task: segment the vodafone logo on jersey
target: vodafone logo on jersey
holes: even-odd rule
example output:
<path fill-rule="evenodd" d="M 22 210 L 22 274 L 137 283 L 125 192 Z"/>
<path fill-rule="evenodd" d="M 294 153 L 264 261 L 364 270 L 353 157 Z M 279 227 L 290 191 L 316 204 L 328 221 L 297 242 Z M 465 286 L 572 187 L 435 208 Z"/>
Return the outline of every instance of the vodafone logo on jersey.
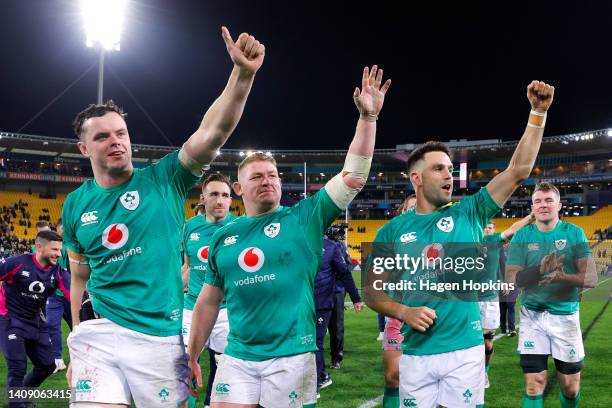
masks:
<path fill-rule="evenodd" d="M 200 261 L 206 263 L 208 263 L 209 247 L 210 246 L 203 246 L 205 247 L 201 247 L 197 252 L 197 256 Z"/>
<path fill-rule="evenodd" d="M 238 258 L 238 264 L 244 271 L 252 273 L 260 270 L 264 263 L 265 259 L 264 254 L 262 250 L 256 247 L 248 247 L 241 252 Z"/>
<path fill-rule="evenodd" d="M 439 243 L 433 243 L 433 244 L 426 245 L 422 251 L 422 255 L 427 259 L 432 259 L 443 258 L 444 256 L 444 250 L 443 246 Z"/>
<path fill-rule="evenodd" d="M 129 230 L 125 224 L 118 223 L 109 225 L 104 231 L 102 237 L 102 242 L 103 246 L 111 250 L 118 249 L 124 246 L 128 240 L 129 236 Z"/>

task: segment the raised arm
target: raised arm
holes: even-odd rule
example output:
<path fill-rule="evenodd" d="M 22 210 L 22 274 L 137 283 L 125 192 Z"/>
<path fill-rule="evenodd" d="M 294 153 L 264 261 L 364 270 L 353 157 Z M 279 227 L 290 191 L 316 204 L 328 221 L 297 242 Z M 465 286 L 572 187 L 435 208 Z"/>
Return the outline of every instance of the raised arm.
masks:
<path fill-rule="evenodd" d="M 521 183 L 528 178 L 533 168 L 541 143 L 543 135 L 547 112 L 553 100 L 554 92 L 554 87 L 539 81 L 532 81 L 527 88 L 527 96 L 531 106 L 531 110 L 526 129 L 517 146 L 511 158 L 507 169 L 496 176 L 489 182 L 486 188 L 493 199 L 499 206 L 503 206 L 507 200 Z"/>
<path fill-rule="evenodd" d="M 211 106 L 206 113 L 198 129 L 184 144 L 180 158 L 184 166 L 193 172 L 199 172 L 202 167 L 211 163 L 217 155 L 217 151 L 223 146 L 239 122 L 256 73 L 263 63 L 265 52 L 265 47 L 251 35 L 244 33 L 240 35 L 235 43 L 226 27 L 222 27 L 222 36 L 234 66 L 226 86 L 222 93 Z"/>
<path fill-rule="evenodd" d="M 350 145 L 343 169 L 340 173 L 332 178 L 325 186 L 326 190 L 336 205 L 340 208 L 346 208 L 351 201 L 356 196 L 366 183 L 374 150 L 376 134 L 376 121 L 383 106 L 386 93 L 391 84 L 391 79 L 382 84 L 383 70 L 374 65 L 370 71 L 368 67 L 364 68 L 362 79 L 362 89 L 356 88 L 353 94 L 354 100 L 360 115 L 354 137 Z"/>
<path fill-rule="evenodd" d="M 518 221 L 512 224 L 508 229 L 504 230 L 501 234 L 501 238 L 504 240 L 510 240 L 519 230 L 533 222 L 534 222 L 535 218 L 534 214 L 530 213 L 529 215 Z"/>

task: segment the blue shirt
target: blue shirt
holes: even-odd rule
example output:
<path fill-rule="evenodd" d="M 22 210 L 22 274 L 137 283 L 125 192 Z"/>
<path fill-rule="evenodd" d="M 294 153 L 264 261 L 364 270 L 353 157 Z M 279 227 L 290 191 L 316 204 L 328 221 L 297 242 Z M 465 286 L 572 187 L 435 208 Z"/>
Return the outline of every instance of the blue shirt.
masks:
<path fill-rule="evenodd" d="M 0 261 L 0 281 L 4 282 L 0 289 L 0 315 L 13 317 L 30 322 L 35 325 L 39 324 L 41 310 L 44 306 L 48 297 L 53 294 L 56 289 L 60 289 L 66 298 L 70 299 L 68 272 L 58 264 L 44 267 L 37 261 L 34 254 L 25 254 L 8 258 Z"/>
<path fill-rule="evenodd" d="M 331 309 L 334 304 L 334 297 L 336 286 L 336 280 L 342 282 L 349 294 L 353 303 L 361 302 L 361 300 L 351 273 L 340 249 L 336 242 L 325 237 L 323 238 L 323 255 L 320 268 L 315 279 L 315 289 L 314 287 L 316 309 Z"/>

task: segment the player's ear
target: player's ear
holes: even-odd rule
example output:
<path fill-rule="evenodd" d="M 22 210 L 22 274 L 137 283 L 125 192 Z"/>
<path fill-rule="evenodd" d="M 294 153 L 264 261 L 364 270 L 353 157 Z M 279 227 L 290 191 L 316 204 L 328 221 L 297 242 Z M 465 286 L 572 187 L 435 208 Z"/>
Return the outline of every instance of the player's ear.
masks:
<path fill-rule="evenodd" d="M 241 196 L 242 194 L 242 190 L 241 186 L 239 182 L 235 182 L 231 184 L 233 185 L 232 186 L 233 190 L 234 191 L 236 195 Z"/>
<path fill-rule="evenodd" d="M 83 156 L 88 157 L 89 157 L 89 153 L 87 147 L 85 143 L 81 141 L 80 140 L 77 144 L 80 151 Z"/>
<path fill-rule="evenodd" d="M 411 182 L 414 187 L 423 185 L 422 184 L 422 181 L 421 174 L 415 171 L 411 172 L 409 177 Z"/>

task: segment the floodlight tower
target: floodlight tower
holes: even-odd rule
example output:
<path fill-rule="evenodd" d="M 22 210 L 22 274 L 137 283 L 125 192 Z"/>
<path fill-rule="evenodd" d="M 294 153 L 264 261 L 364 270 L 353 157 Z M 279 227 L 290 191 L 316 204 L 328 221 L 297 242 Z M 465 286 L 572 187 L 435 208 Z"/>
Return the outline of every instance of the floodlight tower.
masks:
<path fill-rule="evenodd" d="M 103 97 L 104 63 L 105 52 L 120 49 L 120 40 L 123 23 L 125 9 L 127 0 L 81 0 L 81 8 L 86 34 L 86 45 L 89 47 L 99 46 L 99 69 L 98 82 L 97 103 L 101 105 Z"/>

